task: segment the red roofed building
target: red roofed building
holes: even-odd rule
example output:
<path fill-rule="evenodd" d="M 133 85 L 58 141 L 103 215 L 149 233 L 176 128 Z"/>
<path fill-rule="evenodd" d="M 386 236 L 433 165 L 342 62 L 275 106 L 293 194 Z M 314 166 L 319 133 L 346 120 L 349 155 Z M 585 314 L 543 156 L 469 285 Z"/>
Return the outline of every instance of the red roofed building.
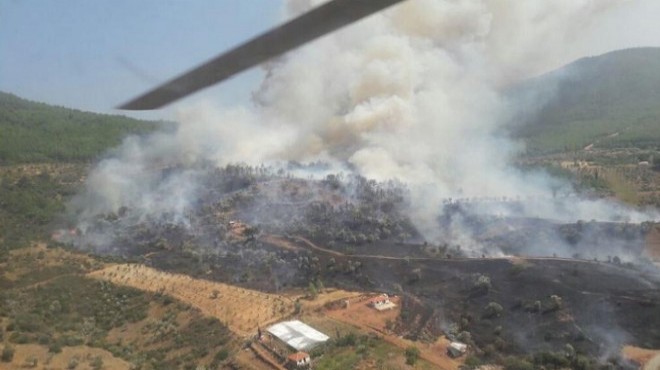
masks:
<path fill-rule="evenodd" d="M 397 306 L 392 302 L 390 300 L 388 295 L 387 294 L 383 294 L 369 299 L 368 304 L 368 306 L 372 307 L 379 311 L 381 311 L 393 308 Z"/>
<path fill-rule="evenodd" d="M 310 360 L 310 355 L 304 352 L 297 352 L 288 356 L 288 364 L 297 368 L 302 368 L 309 367 L 311 359 Z"/>

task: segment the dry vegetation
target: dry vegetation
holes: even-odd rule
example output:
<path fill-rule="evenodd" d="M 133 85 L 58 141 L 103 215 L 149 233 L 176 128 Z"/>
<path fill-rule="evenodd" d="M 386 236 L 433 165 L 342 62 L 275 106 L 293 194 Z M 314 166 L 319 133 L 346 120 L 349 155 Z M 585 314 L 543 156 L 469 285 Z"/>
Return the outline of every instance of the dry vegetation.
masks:
<path fill-rule="evenodd" d="M 234 362 L 238 365 L 240 369 L 265 370 L 273 370 L 272 366 L 262 361 L 252 350 L 248 349 L 244 349 L 236 353 L 234 357 Z"/>
<path fill-rule="evenodd" d="M 0 370 L 7 370 L 21 368 L 54 369 L 65 369 L 74 368 L 77 370 L 100 369 L 127 370 L 131 368 L 129 363 L 119 358 L 115 357 L 109 352 L 102 349 L 85 346 L 66 347 L 62 349 L 62 352 L 56 354 L 50 353 L 47 346 L 35 344 L 14 345 L 15 353 L 11 362 L 0 362 Z"/>
<path fill-rule="evenodd" d="M 334 303 L 335 302 L 350 299 L 355 299 L 364 296 L 364 292 L 356 292 L 348 291 L 340 289 L 327 289 L 320 293 L 312 300 L 307 299 L 300 301 L 304 311 L 311 311 L 318 310 L 322 309 L 325 305 Z"/>
<path fill-rule="evenodd" d="M 293 301 L 289 298 L 242 288 L 221 283 L 192 278 L 186 275 L 166 273 L 143 265 L 130 264 L 112 266 L 90 273 L 91 277 L 110 281 L 116 284 L 129 286 L 142 290 L 169 295 L 200 309 L 205 314 L 217 318 L 227 325 L 234 332 L 240 335 L 251 335 L 255 333 L 258 326 L 265 326 L 291 314 L 294 310 Z"/>
<path fill-rule="evenodd" d="M 354 324 L 339 320 L 328 315 L 326 309 L 303 313 L 301 320 L 331 337 L 332 345 L 324 349 L 323 356 L 318 358 L 318 362 L 314 366 L 318 369 L 334 369 L 338 370 L 351 369 L 415 369 L 419 370 L 438 369 L 438 365 L 421 358 L 413 365 L 406 364 L 403 342 L 394 342 L 387 337 L 365 328 L 359 327 Z M 420 343 L 415 343 L 416 347 L 420 348 Z M 456 367 L 449 367 L 445 369 L 453 369 Z M 347 340 L 352 337 L 352 341 Z"/>
<path fill-rule="evenodd" d="M 327 316 L 339 321 L 349 324 L 366 332 L 376 333 L 382 336 L 384 340 L 402 349 L 405 349 L 411 346 L 416 346 L 420 351 L 420 358 L 421 358 L 443 369 L 458 369 L 465 358 L 452 359 L 447 356 L 446 352 L 449 342 L 446 338 L 442 337 L 433 343 L 425 343 L 415 342 L 401 338 L 389 329 L 400 314 L 400 297 L 392 297 L 391 301 L 397 305 L 395 308 L 384 311 L 378 311 L 372 308 L 367 305 L 368 298 L 372 296 L 363 295 L 358 297 L 350 297 L 348 308 L 340 308 L 328 309 L 326 312 Z"/>
<path fill-rule="evenodd" d="M 0 287 L 26 287 L 32 284 L 36 284 L 44 282 L 55 277 L 60 276 L 64 273 L 79 273 L 101 268 L 103 267 L 103 263 L 87 255 L 79 253 L 73 253 L 60 248 L 47 248 L 42 242 L 31 247 L 14 250 L 10 252 L 6 261 L 0 263 Z"/>
<path fill-rule="evenodd" d="M 22 177 L 31 177 L 47 175 L 61 184 L 80 184 L 84 182 L 88 168 L 88 164 L 74 163 L 29 163 L 17 165 L 0 165 L 0 176 L 6 178 L 16 181 Z"/>

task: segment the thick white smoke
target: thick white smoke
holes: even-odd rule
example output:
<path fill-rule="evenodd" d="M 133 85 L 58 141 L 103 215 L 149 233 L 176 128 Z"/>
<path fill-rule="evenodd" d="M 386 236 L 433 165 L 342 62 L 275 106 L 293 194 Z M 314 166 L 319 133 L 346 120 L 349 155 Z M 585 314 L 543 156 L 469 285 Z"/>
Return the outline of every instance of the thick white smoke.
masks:
<path fill-rule="evenodd" d="M 469 197 L 550 198 L 559 181 L 540 173 L 524 175 L 510 165 L 521 145 L 500 134 L 514 114 L 500 92 L 505 86 L 557 67 L 576 35 L 602 15 L 626 3 L 621 0 L 460 0 L 411 0 L 317 41 L 268 64 L 266 77 L 255 96 L 255 106 L 220 110 L 208 102 L 183 108 L 177 120 L 181 123 L 174 132 L 159 133 L 143 140 L 127 140 L 114 156 L 98 164 L 88 180 L 88 213 L 115 212 L 124 204 L 143 209 L 144 213 L 180 214 L 195 192 L 195 174 L 193 169 L 174 179 L 152 174 L 154 168 L 208 161 L 218 164 L 239 163 L 259 164 L 279 160 L 322 160 L 352 168 L 364 176 L 378 180 L 399 179 L 413 189 L 414 217 L 423 231 L 431 233 L 444 198 Z M 571 206 L 562 208 L 539 201 L 529 204 L 525 214 L 565 220 L 617 218 L 620 208 L 609 203 L 571 200 Z M 321 3 L 313 0 L 292 0 L 286 5 L 290 17 Z M 631 211 L 627 217 L 636 222 L 648 216 Z"/>

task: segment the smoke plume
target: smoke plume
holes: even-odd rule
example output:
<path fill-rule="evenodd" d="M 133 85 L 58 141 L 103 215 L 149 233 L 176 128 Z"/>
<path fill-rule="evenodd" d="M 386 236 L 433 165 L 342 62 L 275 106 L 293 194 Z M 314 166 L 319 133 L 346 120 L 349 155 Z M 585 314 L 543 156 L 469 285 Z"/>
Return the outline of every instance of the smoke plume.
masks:
<path fill-rule="evenodd" d="M 508 1 L 502 0 L 410 0 L 283 56 L 265 66 L 267 75 L 254 95 L 254 105 L 220 109 L 208 101 L 181 108 L 175 130 L 159 132 L 145 138 L 129 138 L 110 156 L 99 163 L 89 176 L 86 192 L 76 199 L 81 229 L 91 216 L 114 211 L 128 205 L 146 217 L 167 217 L 170 222 L 186 224 L 185 210 L 195 202 L 199 190 L 200 162 L 221 166 L 231 163 L 250 164 L 323 161 L 341 170 L 352 171 L 375 180 L 400 180 L 411 188 L 411 217 L 424 235 L 434 239 L 443 202 L 449 198 L 491 198 L 528 199 L 515 214 L 568 221 L 578 220 L 641 221 L 650 216 L 607 202 L 571 198 L 565 202 L 550 201 L 559 189 L 566 189 L 568 185 L 542 172 L 523 173 L 510 164 L 524 146 L 506 136 L 503 129 L 513 123 L 517 106 L 503 97 L 504 88 L 559 66 L 576 35 L 603 15 L 625 5 L 625 1 L 609 0 Z M 286 5 L 287 16 L 294 16 L 321 3 L 315 0 L 289 0 Z M 510 209 L 494 205 L 481 211 L 501 215 L 514 214 Z M 164 174 L 161 169 L 172 169 Z"/>

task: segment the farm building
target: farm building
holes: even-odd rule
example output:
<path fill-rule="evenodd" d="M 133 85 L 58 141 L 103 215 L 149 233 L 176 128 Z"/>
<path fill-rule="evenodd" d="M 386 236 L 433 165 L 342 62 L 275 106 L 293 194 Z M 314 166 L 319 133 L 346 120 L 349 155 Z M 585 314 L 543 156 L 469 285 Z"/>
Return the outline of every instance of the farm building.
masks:
<path fill-rule="evenodd" d="M 467 344 L 462 343 L 458 342 L 451 342 L 447 348 L 447 353 L 450 357 L 454 358 L 459 357 L 467 352 Z"/>
<path fill-rule="evenodd" d="M 288 359 L 287 357 L 289 367 L 298 368 L 304 368 L 309 367 L 311 361 L 310 356 L 310 355 L 304 352 L 297 352 L 288 356 Z"/>
<path fill-rule="evenodd" d="M 396 307 L 394 303 L 390 301 L 389 297 L 387 294 L 383 294 L 372 298 L 368 300 L 368 305 L 379 311 L 387 310 Z"/>
<path fill-rule="evenodd" d="M 293 320 L 276 324 L 268 328 L 267 332 L 274 338 L 297 351 L 307 350 L 327 341 L 330 337 L 305 324 L 298 320 Z"/>

